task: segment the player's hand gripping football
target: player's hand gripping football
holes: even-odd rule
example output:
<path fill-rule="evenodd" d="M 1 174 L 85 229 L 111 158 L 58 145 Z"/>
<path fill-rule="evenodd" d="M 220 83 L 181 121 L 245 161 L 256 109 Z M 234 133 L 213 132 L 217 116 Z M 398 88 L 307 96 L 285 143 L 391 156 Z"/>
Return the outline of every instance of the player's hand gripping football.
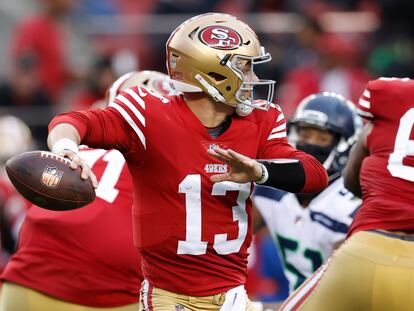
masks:
<path fill-rule="evenodd" d="M 255 160 L 229 149 L 214 148 L 216 149 L 208 149 L 207 152 L 212 156 L 220 160 L 229 165 L 230 169 L 227 173 L 214 175 L 209 178 L 213 182 L 230 181 L 240 183 L 244 183 L 260 179 L 262 173 L 262 169 L 259 163 Z"/>
<path fill-rule="evenodd" d="M 93 187 L 96 189 L 98 186 L 97 178 L 85 160 L 80 157 L 77 153 L 67 149 L 65 149 L 59 153 L 60 156 L 65 157 L 71 160 L 70 167 L 75 170 L 79 167 L 81 167 L 81 178 L 85 180 L 90 176 L 92 183 Z"/>

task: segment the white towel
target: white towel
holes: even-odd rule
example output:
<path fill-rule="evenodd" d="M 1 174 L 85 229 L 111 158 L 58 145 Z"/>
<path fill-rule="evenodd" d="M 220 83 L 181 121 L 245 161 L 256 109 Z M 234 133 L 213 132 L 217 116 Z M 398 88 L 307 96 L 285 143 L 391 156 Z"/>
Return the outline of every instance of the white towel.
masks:
<path fill-rule="evenodd" d="M 225 302 L 224 303 L 220 309 L 220 311 L 244 311 L 246 308 L 246 300 L 247 296 L 246 291 L 243 285 L 234 288 L 226 292 L 225 298 Z"/>

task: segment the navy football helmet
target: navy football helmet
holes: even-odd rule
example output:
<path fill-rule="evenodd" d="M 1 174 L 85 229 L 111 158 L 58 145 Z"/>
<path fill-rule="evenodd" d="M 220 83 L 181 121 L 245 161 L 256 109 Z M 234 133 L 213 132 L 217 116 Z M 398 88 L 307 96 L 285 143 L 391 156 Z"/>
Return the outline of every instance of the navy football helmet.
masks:
<path fill-rule="evenodd" d="M 340 94 L 326 92 L 311 95 L 303 99 L 298 106 L 294 115 L 289 122 L 289 142 L 298 149 L 306 152 L 312 155 L 320 161 L 326 169 L 331 180 L 339 176 L 347 161 L 350 148 L 357 139 L 362 126 L 362 119 L 357 115 L 355 105 Z M 333 142 L 329 147 L 324 147 L 308 144 L 299 143 L 298 138 L 298 129 L 301 127 L 312 127 L 330 131 L 334 136 Z"/>

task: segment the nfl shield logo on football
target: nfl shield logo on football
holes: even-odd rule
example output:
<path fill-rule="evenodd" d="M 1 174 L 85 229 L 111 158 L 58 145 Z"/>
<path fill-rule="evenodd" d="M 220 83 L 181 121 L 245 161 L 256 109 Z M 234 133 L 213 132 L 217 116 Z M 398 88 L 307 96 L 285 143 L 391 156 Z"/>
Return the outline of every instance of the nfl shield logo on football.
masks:
<path fill-rule="evenodd" d="M 64 172 L 59 170 L 55 167 L 52 167 L 46 166 L 42 174 L 41 179 L 42 184 L 49 188 L 56 188 L 59 184 L 61 180 L 64 173 Z"/>
<path fill-rule="evenodd" d="M 185 311 L 185 307 L 184 306 L 180 304 L 176 304 L 175 307 L 175 311 Z"/>

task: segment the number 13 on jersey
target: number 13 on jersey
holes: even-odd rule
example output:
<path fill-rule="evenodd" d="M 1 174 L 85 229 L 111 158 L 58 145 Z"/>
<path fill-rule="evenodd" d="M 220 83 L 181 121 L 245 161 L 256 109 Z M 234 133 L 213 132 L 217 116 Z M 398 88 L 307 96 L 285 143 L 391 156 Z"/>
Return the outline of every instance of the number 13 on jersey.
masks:
<path fill-rule="evenodd" d="M 179 185 L 179 193 L 185 194 L 186 220 L 186 233 L 185 240 L 178 241 L 177 254 L 199 255 L 206 254 L 208 242 L 202 240 L 202 208 L 203 204 L 201 200 L 201 175 L 196 174 L 187 175 Z M 227 239 L 227 234 L 215 234 L 213 247 L 216 252 L 221 255 L 225 255 L 238 252 L 245 241 L 248 229 L 248 216 L 246 210 L 246 202 L 250 194 L 250 183 L 241 184 L 230 182 L 220 182 L 214 184 L 211 195 L 216 196 L 225 196 L 227 191 L 238 191 L 237 201 L 232 208 L 233 221 L 237 221 L 238 225 L 238 235 L 236 239 L 230 240 Z"/>

